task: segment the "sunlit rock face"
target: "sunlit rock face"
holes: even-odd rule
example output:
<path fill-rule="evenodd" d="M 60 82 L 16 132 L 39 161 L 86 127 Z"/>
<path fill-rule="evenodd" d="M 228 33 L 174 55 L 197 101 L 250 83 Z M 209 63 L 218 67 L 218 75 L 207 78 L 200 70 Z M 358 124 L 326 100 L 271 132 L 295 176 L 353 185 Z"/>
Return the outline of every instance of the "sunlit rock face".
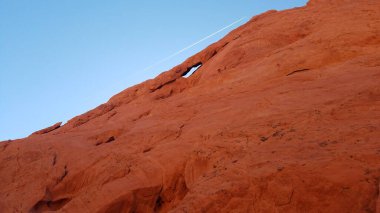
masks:
<path fill-rule="evenodd" d="M 111 98 L 108 102 L 82 115 L 77 116 L 64 125 L 57 124 L 22 139 L 0 143 L 0 212 L 242 212 L 380 212 L 379 186 L 380 166 L 380 0 L 312 0 L 307 6 L 284 11 L 270 11 L 255 17 L 219 41 L 170 70 L 153 79 L 127 89 Z M 191 77 L 183 77 L 191 68 L 201 65 Z"/>

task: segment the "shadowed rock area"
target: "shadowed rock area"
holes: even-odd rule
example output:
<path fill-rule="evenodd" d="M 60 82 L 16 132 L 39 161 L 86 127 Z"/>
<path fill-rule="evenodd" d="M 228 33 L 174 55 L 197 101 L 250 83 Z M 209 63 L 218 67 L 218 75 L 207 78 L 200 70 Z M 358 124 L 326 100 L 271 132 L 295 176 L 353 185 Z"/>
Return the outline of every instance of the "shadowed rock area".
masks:
<path fill-rule="evenodd" d="M 106 103 L 71 120 L 63 126 L 59 123 L 23 139 L 0 143 L 0 212 L 200 212 L 380 212 L 379 182 L 380 176 L 380 0 L 312 0 L 304 7 L 281 11 L 272 11 L 253 17 L 250 21 L 179 65 L 155 78 L 129 88 L 114 96 Z M 188 78 L 182 77 L 199 64 L 197 71 Z"/>

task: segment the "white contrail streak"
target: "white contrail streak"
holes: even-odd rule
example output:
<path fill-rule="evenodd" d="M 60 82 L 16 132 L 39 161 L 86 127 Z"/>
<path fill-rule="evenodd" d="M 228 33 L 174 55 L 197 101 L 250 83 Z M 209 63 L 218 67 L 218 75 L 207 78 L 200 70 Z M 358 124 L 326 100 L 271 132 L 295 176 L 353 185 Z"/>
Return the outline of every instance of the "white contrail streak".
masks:
<path fill-rule="evenodd" d="M 244 17 L 230 24 L 215 32 L 209 35 L 194 43 L 182 49 L 167 57 L 157 62 L 150 66 L 145 68 L 143 71 L 146 71 L 168 60 L 191 48 L 192 47 L 208 39 L 225 30 L 242 21 L 242 20 L 246 18 Z"/>

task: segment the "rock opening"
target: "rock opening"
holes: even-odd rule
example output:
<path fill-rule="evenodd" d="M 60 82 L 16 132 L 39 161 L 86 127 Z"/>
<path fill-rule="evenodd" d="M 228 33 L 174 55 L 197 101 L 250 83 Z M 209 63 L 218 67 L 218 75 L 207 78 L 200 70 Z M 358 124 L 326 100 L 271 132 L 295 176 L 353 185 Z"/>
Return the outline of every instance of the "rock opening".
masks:
<path fill-rule="evenodd" d="M 42 200 L 38 202 L 34 205 L 30 211 L 32 213 L 38 213 L 48 211 L 57 211 L 64 207 L 71 199 L 69 198 L 64 198 L 55 201 L 47 200 Z"/>
<path fill-rule="evenodd" d="M 187 71 L 182 75 L 184 78 L 188 78 L 189 77 L 197 71 L 202 65 L 202 63 L 200 62 L 191 67 L 187 69 Z"/>

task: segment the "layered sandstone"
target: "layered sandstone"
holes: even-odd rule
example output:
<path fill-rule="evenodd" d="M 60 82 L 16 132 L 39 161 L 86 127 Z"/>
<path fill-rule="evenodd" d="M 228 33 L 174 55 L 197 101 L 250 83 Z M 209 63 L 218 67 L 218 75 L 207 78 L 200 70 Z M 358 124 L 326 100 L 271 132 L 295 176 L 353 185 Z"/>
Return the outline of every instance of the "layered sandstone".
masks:
<path fill-rule="evenodd" d="M 152 79 L 127 89 L 111 98 L 108 102 L 82 115 L 75 117 L 63 126 L 59 123 L 22 139 L 0 143 L 0 212 L 231 212 L 380 212 L 379 184 L 380 172 L 380 0 L 312 0 L 304 7 L 281 11 L 269 11 L 252 19 L 220 40 L 176 67 Z M 182 78 L 192 67 L 203 65 L 189 78 Z"/>

